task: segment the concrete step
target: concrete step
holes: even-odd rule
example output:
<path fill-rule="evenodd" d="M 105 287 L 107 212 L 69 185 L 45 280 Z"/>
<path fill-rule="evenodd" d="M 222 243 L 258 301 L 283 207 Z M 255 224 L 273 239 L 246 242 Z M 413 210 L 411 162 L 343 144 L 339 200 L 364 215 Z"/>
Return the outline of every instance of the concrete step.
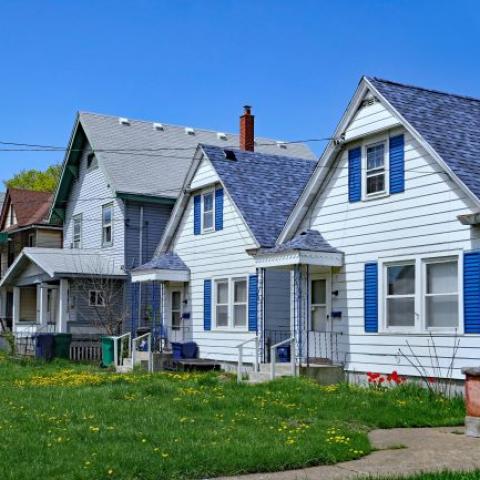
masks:
<path fill-rule="evenodd" d="M 291 370 L 292 368 L 290 363 L 280 363 L 276 362 L 275 367 L 276 376 L 289 375 L 291 375 Z M 261 364 L 260 365 L 260 372 L 269 373 L 271 372 L 271 364 L 269 363 L 263 363 Z"/>
<path fill-rule="evenodd" d="M 269 381 L 271 380 L 270 375 L 270 374 L 263 372 L 254 372 L 252 371 L 248 373 L 248 378 L 246 381 L 247 383 L 252 384 L 264 383 Z"/>
<path fill-rule="evenodd" d="M 317 382 L 322 385 L 331 385 L 341 383 L 345 381 L 346 379 L 344 367 L 340 365 L 330 365 L 312 364 L 308 367 L 303 365 L 300 368 L 300 375 L 309 377 L 313 379 Z"/>
<path fill-rule="evenodd" d="M 133 368 L 130 366 L 122 365 L 118 365 L 116 368 L 116 372 L 119 373 L 129 373 L 133 371 Z"/>

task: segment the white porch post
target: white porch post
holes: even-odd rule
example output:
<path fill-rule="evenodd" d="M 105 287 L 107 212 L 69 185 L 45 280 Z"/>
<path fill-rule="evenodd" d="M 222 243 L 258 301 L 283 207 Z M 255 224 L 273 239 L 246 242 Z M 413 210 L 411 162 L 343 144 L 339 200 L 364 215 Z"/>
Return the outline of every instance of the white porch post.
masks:
<path fill-rule="evenodd" d="M 7 302 L 7 289 L 5 288 L 1 288 L 0 291 L 0 317 L 4 319 L 6 318 L 7 314 L 6 304 Z"/>
<path fill-rule="evenodd" d="M 67 333 L 68 311 L 68 293 L 69 283 L 67 279 L 60 279 L 58 298 L 58 313 L 57 317 L 58 327 L 58 331 L 61 333 Z"/>
<path fill-rule="evenodd" d="M 37 285 L 37 303 L 38 301 L 37 310 L 37 321 L 42 327 L 46 327 L 48 323 L 47 312 L 47 306 L 48 294 L 47 285 L 43 284 Z"/>
<path fill-rule="evenodd" d="M 13 287 L 13 299 L 12 318 L 13 316 L 12 323 L 12 330 L 14 331 L 16 330 L 16 326 L 20 319 L 20 296 L 21 294 L 20 287 Z"/>

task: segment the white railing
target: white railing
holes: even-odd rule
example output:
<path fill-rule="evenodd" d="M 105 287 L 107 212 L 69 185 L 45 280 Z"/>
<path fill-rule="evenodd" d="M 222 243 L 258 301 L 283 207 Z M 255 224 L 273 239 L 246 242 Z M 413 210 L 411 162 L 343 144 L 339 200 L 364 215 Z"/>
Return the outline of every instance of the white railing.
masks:
<path fill-rule="evenodd" d="M 271 380 L 275 379 L 276 373 L 276 366 L 277 358 L 276 351 L 277 347 L 287 344 L 290 344 L 290 356 L 291 372 L 293 376 L 296 376 L 295 348 L 295 337 L 291 337 L 275 344 L 270 347 L 271 372 Z"/>
<path fill-rule="evenodd" d="M 153 363 L 152 340 L 152 335 L 149 331 L 149 333 L 144 334 L 132 339 L 131 343 L 132 361 L 132 368 L 136 367 L 135 366 L 136 356 L 138 341 L 146 338 L 147 345 L 148 359 L 148 370 L 150 373 L 153 372 Z"/>
<path fill-rule="evenodd" d="M 255 372 L 258 372 L 259 368 L 259 337 L 255 336 L 237 345 L 238 353 L 237 376 L 237 381 L 240 382 L 242 381 L 243 356 L 243 349 L 245 345 L 253 341 L 255 342 L 255 355 L 254 364 Z"/>
<path fill-rule="evenodd" d="M 131 333 L 129 332 L 122 335 L 113 337 L 114 353 L 114 367 L 120 366 L 123 361 L 124 355 L 124 343 L 123 339 L 128 337 L 127 348 L 128 350 L 133 351 L 133 346 L 132 344 Z M 120 357 L 119 354 L 119 342 L 120 344 Z M 128 353 L 129 353 L 127 350 L 127 356 L 129 356 Z"/>

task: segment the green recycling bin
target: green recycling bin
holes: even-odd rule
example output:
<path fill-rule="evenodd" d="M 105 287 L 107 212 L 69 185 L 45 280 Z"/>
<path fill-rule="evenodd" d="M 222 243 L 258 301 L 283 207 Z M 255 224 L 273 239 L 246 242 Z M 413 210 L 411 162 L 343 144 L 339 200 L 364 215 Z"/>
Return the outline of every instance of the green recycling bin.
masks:
<path fill-rule="evenodd" d="M 58 333 L 54 335 L 54 358 L 60 358 L 70 360 L 70 347 L 72 339 L 72 334 L 66 333 Z"/>
<path fill-rule="evenodd" d="M 113 337 L 109 336 L 103 336 L 101 338 L 102 360 L 102 364 L 101 362 L 102 367 L 107 367 L 111 366 L 114 362 L 114 343 L 115 341 Z"/>

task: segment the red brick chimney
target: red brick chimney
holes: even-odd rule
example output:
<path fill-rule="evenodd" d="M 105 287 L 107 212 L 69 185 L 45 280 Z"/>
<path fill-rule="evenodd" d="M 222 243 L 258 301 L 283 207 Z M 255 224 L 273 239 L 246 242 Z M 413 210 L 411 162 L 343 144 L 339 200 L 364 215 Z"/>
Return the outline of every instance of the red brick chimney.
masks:
<path fill-rule="evenodd" d="M 251 106 L 246 105 L 244 108 L 244 114 L 240 118 L 240 149 L 248 151 L 254 151 L 254 115 L 251 115 Z"/>

